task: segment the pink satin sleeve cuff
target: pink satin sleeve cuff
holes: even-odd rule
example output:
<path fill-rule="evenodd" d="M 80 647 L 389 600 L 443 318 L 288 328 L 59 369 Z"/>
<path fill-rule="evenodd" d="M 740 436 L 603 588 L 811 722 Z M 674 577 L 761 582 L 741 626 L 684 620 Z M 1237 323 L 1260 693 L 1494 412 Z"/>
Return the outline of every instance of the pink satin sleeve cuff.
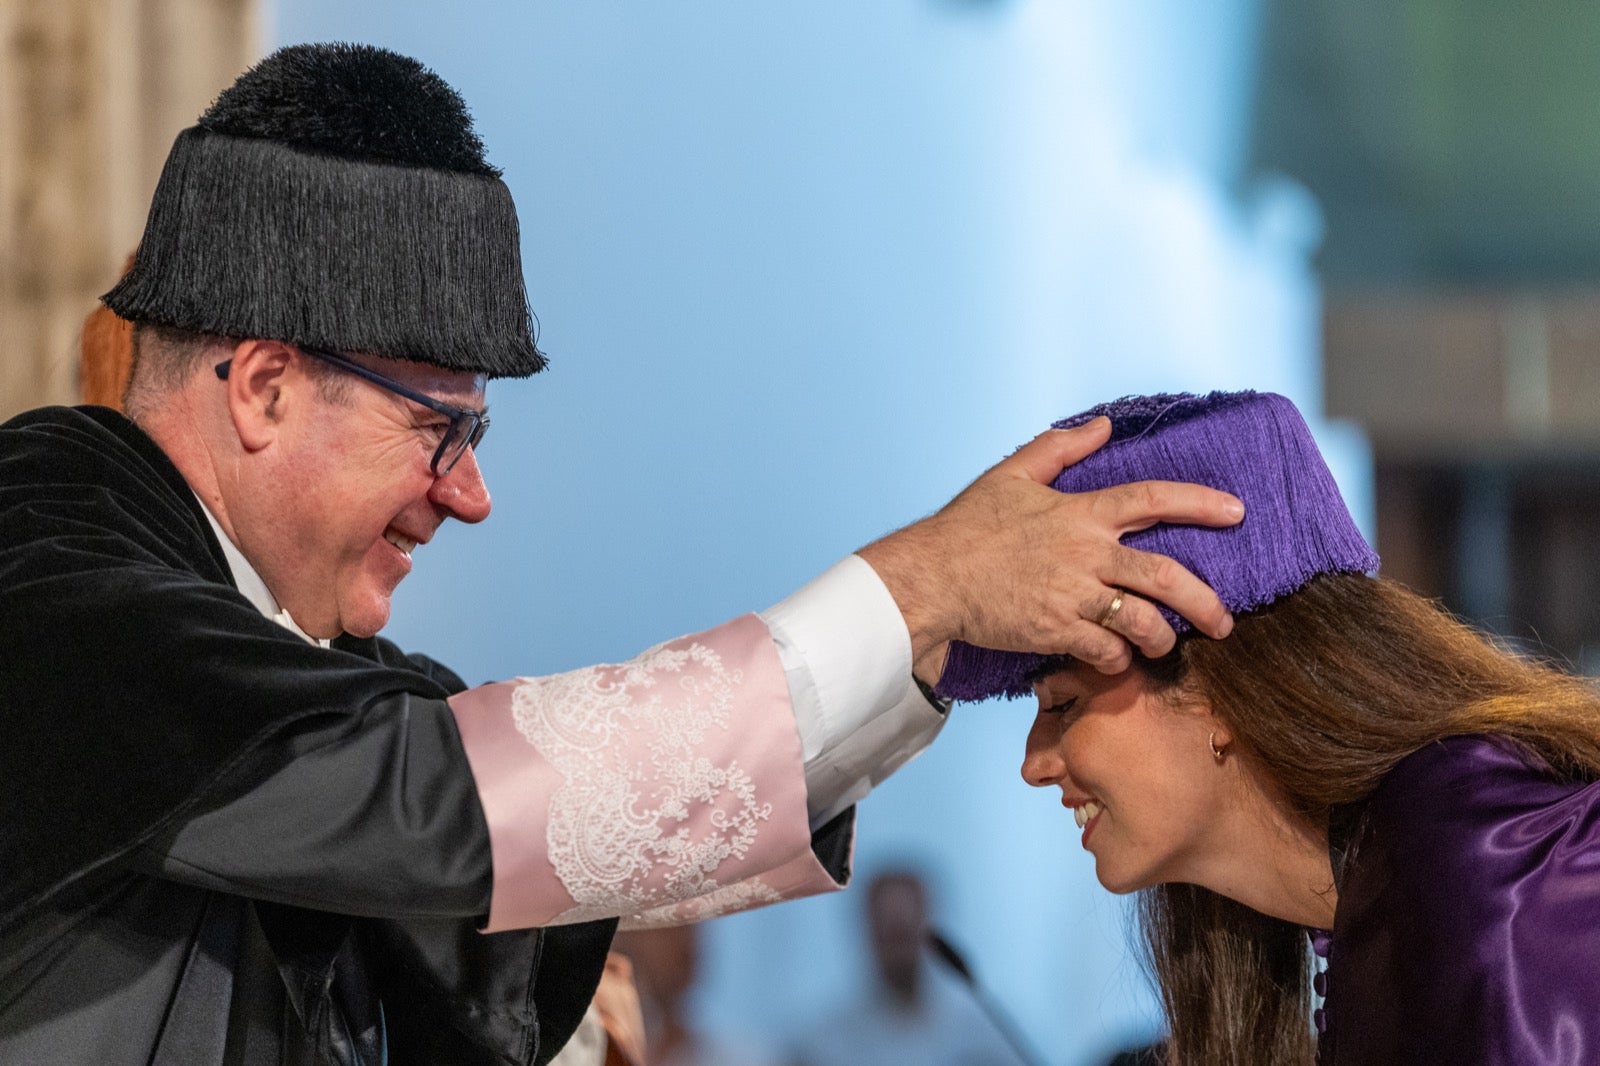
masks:
<path fill-rule="evenodd" d="M 692 920 L 840 887 L 812 855 L 801 753 L 785 676 L 766 626 L 751 614 L 706 632 L 667 642 L 623 664 L 597 666 L 543 678 L 522 678 L 469 690 L 450 700 L 488 824 L 495 873 L 487 932 L 620 916 L 634 925 Z"/>

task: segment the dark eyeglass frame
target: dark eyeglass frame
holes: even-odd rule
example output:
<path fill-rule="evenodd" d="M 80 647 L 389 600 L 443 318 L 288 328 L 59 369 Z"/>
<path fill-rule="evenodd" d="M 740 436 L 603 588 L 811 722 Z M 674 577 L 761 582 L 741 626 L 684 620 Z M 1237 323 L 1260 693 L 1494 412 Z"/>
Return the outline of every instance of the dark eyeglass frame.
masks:
<path fill-rule="evenodd" d="M 491 423 L 486 412 L 451 405 L 410 388 L 335 352 L 303 344 L 295 346 L 302 352 L 450 418 L 450 423 L 430 461 L 430 468 L 435 476 L 442 477 L 449 473 L 469 448 L 475 450 Z M 216 365 L 214 369 L 218 379 L 227 380 L 231 367 L 231 359 Z"/>

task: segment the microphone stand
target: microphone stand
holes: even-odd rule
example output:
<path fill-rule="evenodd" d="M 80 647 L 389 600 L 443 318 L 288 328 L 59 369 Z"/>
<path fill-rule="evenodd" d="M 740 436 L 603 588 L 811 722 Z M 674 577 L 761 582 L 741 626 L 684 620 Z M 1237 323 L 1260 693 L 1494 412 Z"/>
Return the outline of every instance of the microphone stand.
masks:
<path fill-rule="evenodd" d="M 974 1000 L 1024 1066 L 1043 1066 L 1043 1061 L 1033 1049 L 1013 1019 L 982 989 L 964 958 L 947 939 L 930 928 L 926 933 L 924 944 L 932 955 L 941 961 L 962 980 Z"/>

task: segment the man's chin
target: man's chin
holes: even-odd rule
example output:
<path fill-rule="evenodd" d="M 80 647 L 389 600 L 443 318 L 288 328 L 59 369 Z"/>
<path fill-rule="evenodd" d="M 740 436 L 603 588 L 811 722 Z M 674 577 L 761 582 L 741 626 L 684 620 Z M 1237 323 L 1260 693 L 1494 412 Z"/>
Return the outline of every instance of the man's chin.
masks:
<path fill-rule="evenodd" d="M 344 628 L 344 632 L 351 636 L 364 639 L 376 636 L 388 622 L 388 615 L 386 611 L 379 619 L 354 619 L 347 622 Z"/>
<path fill-rule="evenodd" d="M 341 611 L 340 620 L 343 632 L 358 638 L 369 638 L 377 635 L 388 622 L 391 614 L 391 604 L 389 596 L 385 595 L 350 611 Z"/>

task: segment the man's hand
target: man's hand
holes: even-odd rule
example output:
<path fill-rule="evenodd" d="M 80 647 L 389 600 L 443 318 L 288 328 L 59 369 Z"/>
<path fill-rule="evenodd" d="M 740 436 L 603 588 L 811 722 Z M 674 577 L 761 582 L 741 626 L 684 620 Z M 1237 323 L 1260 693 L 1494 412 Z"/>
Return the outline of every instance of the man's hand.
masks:
<path fill-rule="evenodd" d="M 1176 634 L 1149 600 L 1158 600 L 1190 620 L 1202 632 L 1221 639 L 1231 631 L 1233 619 L 1212 590 L 1172 559 L 1124 547 L 1120 536 L 1163 522 L 1227 527 L 1243 519 L 1243 504 L 1230 494 L 1191 484 L 1147 481 L 1081 494 L 1060 493 L 1049 486 L 1061 470 L 1095 451 L 1109 439 L 1110 421 L 1104 417 L 1072 430 L 1049 430 L 985 473 L 939 512 L 861 549 L 858 554 L 874 567 L 900 608 L 910 630 L 915 674 L 927 683 L 938 681 L 951 639 L 1003 650 L 1069 654 L 1111 674 L 1131 665 L 1131 644 L 1152 658 L 1173 648 Z M 1102 625 L 1119 590 L 1125 590 L 1120 608 Z"/>

